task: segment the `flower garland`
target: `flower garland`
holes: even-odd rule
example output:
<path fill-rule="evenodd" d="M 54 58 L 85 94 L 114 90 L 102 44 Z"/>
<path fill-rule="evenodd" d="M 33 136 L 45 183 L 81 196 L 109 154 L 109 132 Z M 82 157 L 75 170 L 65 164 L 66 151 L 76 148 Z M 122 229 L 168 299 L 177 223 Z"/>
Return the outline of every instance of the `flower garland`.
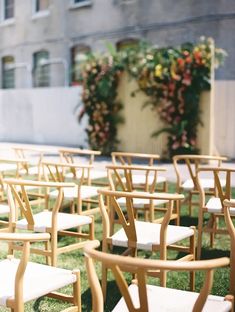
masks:
<path fill-rule="evenodd" d="M 110 154 L 111 151 L 115 150 L 118 142 L 117 137 L 117 125 L 123 121 L 119 114 L 122 107 L 121 103 L 116 100 L 117 96 L 117 89 L 119 82 L 120 76 L 124 68 L 111 56 L 104 56 L 97 58 L 91 56 L 85 64 L 82 71 L 83 91 L 82 100 L 83 98 L 84 107 L 79 117 L 80 120 L 86 112 L 89 118 L 89 124 L 86 130 L 89 144 L 93 149 L 101 150 L 103 155 Z"/>
<path fill-rule="evenodd" d="M 117 140 L 117 125 L 121 120 L 120 115 L 121 105 L 116 101 L 118 85 L 121 73 L 126 69 L 137 81 L 140 89 L 150 97 L 150 104 L 159 113 L 160 117 L 167 126 L 152 135 L 157 136 L 164 132 L 168 132 L 168 152 L 169 156 L 185 153 L 198 153 L 197 142 L 197 127 L 200 122 L 200 118 L 199 101 L 201 92 L 210 89 L 211 59 L 212 58 L 211 43 L 211 39 L 203 39 L 195 45 L 191 44 L 184 44 L 176 48 L 169 48 L 157 49 L 142 43 L 137 47 L 118 52 L 114 55 L 98 57 L 92 57 L 85 63 L 82 74 L 84 90 L 83 94 L 84 110 L 89 116 L 89 125 L 87 130 L 90 146 L 95 149 L 101 149 L 104 154 L 107 154 L 116 148 Z M 216 49 L 215 57 L 218 64 L 222 62 L 225 52 L 220 49 Z"/>

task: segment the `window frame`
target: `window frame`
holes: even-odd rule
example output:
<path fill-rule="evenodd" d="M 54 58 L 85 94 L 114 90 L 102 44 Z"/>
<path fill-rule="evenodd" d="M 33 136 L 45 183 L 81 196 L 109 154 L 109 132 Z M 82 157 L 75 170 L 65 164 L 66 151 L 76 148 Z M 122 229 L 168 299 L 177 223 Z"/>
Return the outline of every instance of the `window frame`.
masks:
<path fill-rule="evenodd" d="M 91 53 L 91 48 L 89 45 L 80 43 L 78 44 L 74 44 L 74 45 L 70 47 L 70 85 L 78 84 L 78 80 L 77 79 L 79 75 L 79 67 L 82 62 L 83 61 L 78 61 L 77 57 L 79 54 L 82 55 L 86 56 L 87 54 Z"/>
<path fill-rule="evenodd" d="M 50 15 L 50 10 L 49 8 L 50 4 L 50 0 L 48 0 L 48 8 L 46 9 L 41 10 L 37 10 L 37 1 L 41 1 L 39 0 L 32 0 L 32 19 L 40 18 L 45 17 Z"/>
<path fill-rule="evenodd" d="M 44 59 L 49 60 L 50 58 L 50 54 L 48 50 L 42 49 L 41 50 L 35 51 L 33 54 L 33 88 L 41 88 L 48 87 L 48 89 L 51 85 L 50 66 L 50 65 L 41 66 L 37 66 L 37 65 L 40 61 L 40 57 L 39 60 L 36 59 L 39 54 L 47 54 L 47 57 L 42 57 L 41 59 L 46 58 Z M 45 82 L 44 84 L 44 80 L 41 84 L 40 80 L 43 75 L 47 76 L 46 84 Z M 41 67 L 41 73 L 37 73 L 37 70 L 40 69 Z"/>
<path fill-rule="evenodd" d="M 93 4 L 93 0 L 81 0 L 83 1 L 76 3 L 75 1 L 77 0 L 70 0 L 70 3 L 69 8 L 71 9 L 75 9 L 84 7 L 91 6 Z"/>
<path fill-rule="evenodd" d="M 8 0 L 1 0 L 1 26 L 4 25 L 9 25 L 14 23 L 15 19 L 15 0 L 13 0 L 13 16 L 11 17 L 6 17 L 6 2 L 4 2 Z"/>
<path fill-rule="evenodd" d="M 5 66 L 5 64 L 9 63 L 13 65 L 14 67 L 15 61 L 15 57 L 11 55 L 6 55 L 1 58 L 1 77 L 2 75 L 1 88 L 4 89 L 14 89 L 15 87 L 15 68 L 9 69 L 4 68 Z M 13 76 L 12 79 L 12 84 L 8 87 L 6 84 L 6 78 L 5 76 L 7 73 Z M 5 62 L 3 61 L 8 59 L 12 59 L 12 61 L 10 62 Z"/>

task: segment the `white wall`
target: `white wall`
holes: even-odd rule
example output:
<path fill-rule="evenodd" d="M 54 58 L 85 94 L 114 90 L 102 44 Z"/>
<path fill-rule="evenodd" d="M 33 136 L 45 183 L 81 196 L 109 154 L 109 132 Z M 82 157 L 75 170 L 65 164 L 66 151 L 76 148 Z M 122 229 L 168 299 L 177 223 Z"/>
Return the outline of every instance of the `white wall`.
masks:
<path fill-rule="evenodd" d="M 85 128 L 87 121 L 85 117 L 79 125 L 77 120 L 78 110 L 75 114 L 75 107 L 81 100 L 81 87 L 73 87 L 71 88 L 48 88 L 0 90 L 0 141 L 19 142 L 45 144 L 67 145 L 87 147 Z M 214 134 L 214 142 L 217 153 L 228 157 L 235 158 L 235 81 L 215 81 Z"/>
<path fill-rule="evenodd" d="M 235 159 L 235 80 L 227 80 L 225 81 L 215 81 L 215 121 L 214 134 L 215 146 L 218 153 Z"/>
<path fill-rule="evenodd" d="M 81 87 L 72 87 L 70 88 L 48 88 L 22 89 L 0 90 L 0 141 L 19 142 L 45 144 L 50 144 L 78 146 L 87 147 L 85 128 L 87 121 L 85 117 L 80 124 L 77 119 L 78 113 L 81 107 L 76 110 L 76 106 L 81 102 Z"/>

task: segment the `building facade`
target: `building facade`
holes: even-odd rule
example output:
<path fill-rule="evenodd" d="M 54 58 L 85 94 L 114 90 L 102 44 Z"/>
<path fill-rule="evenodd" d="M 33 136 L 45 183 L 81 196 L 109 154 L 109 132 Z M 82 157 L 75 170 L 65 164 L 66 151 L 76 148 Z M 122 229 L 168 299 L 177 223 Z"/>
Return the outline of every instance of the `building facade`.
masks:
<path fill-rule="evenodd" d="M 196 42 L 200 36 L 213 37 L 217 46 L 226 50 L 229 53 L 224 66 L 216 72 L 216 79 L 235 80 L 235 42 L 232 37 L 235 30 L 235 4 L 234 0 L 150 0 L 4 0 L 0 0 L 0 84 L 1 88 L 15 88 L 59 86 L 70 85 L 77 81 L 77 71 L 78 65 L 87 51 L 105 51 L 107 42 L 111 42 L 119 47 L 125 41 L 144 39 L 159 47 L 179 44 L 187 41 Z"/>

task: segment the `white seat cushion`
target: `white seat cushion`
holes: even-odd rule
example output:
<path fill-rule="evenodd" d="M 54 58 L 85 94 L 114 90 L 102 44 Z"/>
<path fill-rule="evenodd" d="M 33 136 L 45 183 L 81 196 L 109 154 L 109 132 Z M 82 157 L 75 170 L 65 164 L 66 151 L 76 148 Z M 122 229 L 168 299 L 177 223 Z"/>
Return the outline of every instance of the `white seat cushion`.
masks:
<path fill-rule="evenodd" d="M 17 165 L 15 164 L 1 163 L 0 166 L 0 172 L 9 171 L 13 171 L 17 169 Z"/>
<path fill-rule="evenodd" d="M 214 179 L 205 178 L 201 178 L 200 181 L 201 184 L 203 189 L 207 189 L 214 188 L 215 183 L 214 180 Z M 186 190 L 191 190 L 195 187 L 194 186 L 192 179 L 188 179 L 182 184 L 182 188 Z M 220 182 L 221 182 L 221 186 L 224 187 L 226 183 L 227 182 L 223 179 L 221 179 Z"/>
<path fill-rule="evenodd" d="M 93 197 L 98 196 L 97 189 L 98 191 L 99 187 L 89 186 L 82 185 L 80 190 L 81 198 L 82 199 L 87 199 Z M 74 199 L 78 197 L 78 187 L 76 186 L 71 188 L 70 187 L 66 188 L 64 188 L 64 198 L 67 199 Z M 53 198 L 56 198 L 58 195 L 58 190 L 51 191 L 49 195 Z"/>
<path fill-rule="evenodd" d="M 72 273 L 72 271 L 44 265 L 28 262 L 24 276 L 23 287 L 23 298 L 24 302 L 31 301 L 29 300 L 35 299 L 60 288 L 68 285 L 76 281 L 76 275 Z M 7 299 L 14 299 L 14 286 L 15 276 L 19 262 L 19 260 L 15 259 L 9 260 L 7 259 L 0 262 L 0 274 L 1 278 L 0 289 L 0 306 L 6 306 Z"/>
<path fill-rule="evenodd" d="M 162 312 L 187 312 L 192 311 L 193 304 L 194 304 L 198 296 L 198 293 L 167 288 L 157 286 L 147 285 L 147 293 L 149 312 L 153 312 L 157 311 Z M 224 297 L 209 295 L 202 311 L 205 312 L 210 312 L 214 311 L 227 312 L 231 310 L 232 304 L 228 301 L 224 301 Z M 129 286 L 129 291 L 135 307 L 139 307 L 138 286 L 133 284 Z M 124 299 L 122 297 L 113 310 L 113 312 L 128 312 L 128 310 Z"/>
<path fill-rule="evenodd" d="M 10 209 L 8 205 L 4 204 L 0 204 L 0 215 L 9 214 L 10 213 Z"/>
<path fill-rule="evenodd" d="M 220 198 L 215 197 L 211 197 L 213 198 L 210 198 L 206 204 L 206 209 L 207 207 L 208 212 L 213 213 L 222 213 L 222 207 Z M 235 216 L 235 208 L 230 208 L 230 214 L 234 216 Z"/>
<path fill-rule="evenodd" d="M 133 198 L 133 207 L 139 209 L 139 208 L 143 208 L 144 205 L 148 205 L 150 204 L 150 200 L 146 199 L 138 198 Z M 159 206 L 164 204 L 168 202 L 168 200 L 153 200 L 154 206 Z M 116 201 L 121 205 L 126 205 L 126 199 L 125 197 L 121 197 Z"/>
<path fill-rule="evenodd" d="M 133 174 L 132 177 L 132 182 L 134 186 L 140 185 L 144 185 L 146 182 L 146 175 L 142 174 Z M 157 184 L 161 183 L 166 182 L 166 178 L 163 176 L 157 176 Z M 154 175 L 150 174 L 148 177 L 148 184 L 149 184 L 153 183 Z M 123 176 L 122 180 L 125 184 L 126 181 L 126 178 L 124 177 Z"/>
<path fill-rule="evenodd" d="M 89 216 L 83 216 L 74 214 L 66 213 L 58 213 L 57 218 L 57 228 L 58 230 L 62 230 L 89 224 L 93 221 L 92 220 Z M 34 215 L 34 230 L 37 232 L 46 232 L 46 228 L 51 228 L 52 224 L 52 212 L 48 211 L 44 211 Z M 16 222 L 16 228 L 19 229 L 25 229 L 26 231 L 28 223 L 26 219 L 22 219 Z"/>
<path fill-rule="evenodd" d="M 135 221 L 135 224 L 137 236 L 137 248 L 145 250 L 152 250 L 152 245 L 160 245 L 160 232 L 161 224 L 156 224 L 148 222 L 139 221 Z M 193 229 L 187 227 L 168 225 L 167 231 L 167 235 L 166 244 L 169 245 L 173 244 L 185 238 L 192 236 L 194 233 Z M 128 247 L 128 241 L 127 237 L 123 228 L 119 229 L 112 237 L 112 244 L 117 246 Z"/>
<path fill-rule="evenodd" d="M 107 178 L 107 172 L 104 170 L 97 170 L 91 169 L 90 174 L 91 181 L 92 180 L 104 178 Z M 79 178 L 81 177 L 82 173 L 82 172 L 83 171 L 80 170 L 76 171 L 76 177 Z M 66 177 L 71 178 L 73 178 L 73 174 L 74 173 L 70 172 L 66 174 Z M 87 178 L 87 175 L 85 175 L 85 178 Z"/>

